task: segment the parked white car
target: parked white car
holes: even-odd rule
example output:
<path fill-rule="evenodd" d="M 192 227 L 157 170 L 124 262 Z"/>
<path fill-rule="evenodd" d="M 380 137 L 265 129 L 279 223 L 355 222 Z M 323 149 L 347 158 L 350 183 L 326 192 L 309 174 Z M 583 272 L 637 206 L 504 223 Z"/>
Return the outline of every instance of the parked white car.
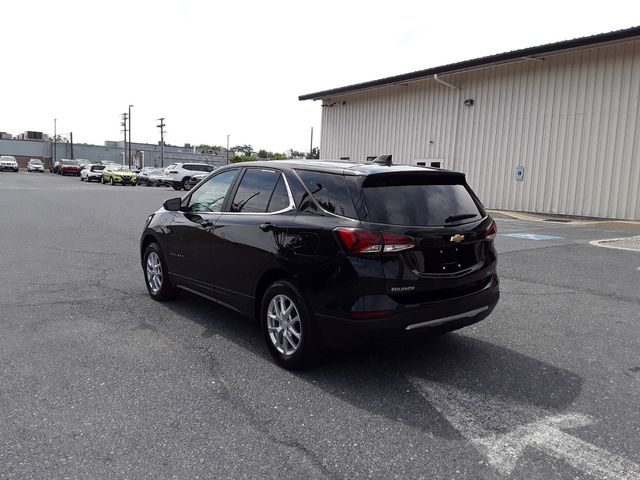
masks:
<path fill-rule="evenodd" d="M 8 170 L 11 171 L 18 172 L 19 170 L 18 164 L 14 156 L 8 156 L 2 155 L 4 156 L 0 156 L 0 171 Z"/>
<path fill-rule="evenodd" d="M 40 172 L 44 173 L 44 165 L 41 159 L 30 159 L 27 165 L 27 172 Z"/>
<path fill-rule="evenodd" d="M 80 177 L 81 181 L 85 181 L 89 182 L 94 181 L 101 181 L 102 177 L 102 172 L 106 166 L 99 164 L 94 164 L 92 165 L 86 165 L 80 172 Z"/>
<path fill-rule="evenodd" d="M 200 173 L 209 173 L 216 169 L 211 165 L 200 163 L 178 163 L 171 165 L 165 169 L 165 178 L 163 179 L 164 183 L 172 186 L 175 190 L 179 190 L 183 189 L 188 190 L 190 189 L 189 179 L 194 175 Z"/>

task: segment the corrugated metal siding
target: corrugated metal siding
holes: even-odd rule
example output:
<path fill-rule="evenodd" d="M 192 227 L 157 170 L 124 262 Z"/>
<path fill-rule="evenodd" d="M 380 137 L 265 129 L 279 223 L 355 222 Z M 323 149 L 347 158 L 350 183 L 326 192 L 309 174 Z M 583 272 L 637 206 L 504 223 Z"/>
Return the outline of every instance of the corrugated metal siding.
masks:
<path fill-rule="evenodd" d="M 640 220 L 640 149 L 640 40 L 545 57 L 544 61 L 524 61 L 445 77 L 447 81 L 461 88 L 456 90 L 429 80 L 326 99 L 323 106 L 321 152 L 323 158 L 348 157 L 356 161 L 383 153 L 393 153 L 395 162 L 412 163 L 417 159 L 444 159 L 444 167 L 466 172 L 470 183 L 488 207 L 528 211 Z M 515 168 L 520 165 L 525 166 L 525 181 L 515 181 Z M 468 97 L 474 100 L 474 106 L 467 107 L 462 104 Z"/>

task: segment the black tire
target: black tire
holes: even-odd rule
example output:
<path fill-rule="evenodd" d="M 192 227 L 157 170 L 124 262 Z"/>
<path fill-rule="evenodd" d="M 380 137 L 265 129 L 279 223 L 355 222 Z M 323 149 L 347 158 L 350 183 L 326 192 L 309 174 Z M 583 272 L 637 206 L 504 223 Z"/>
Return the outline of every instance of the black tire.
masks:
<path fill-rule="evenodd" d="M 115 184 L 113 177 L 110 177 L 110 181 L 109 182 L 111 186 L 114 186 Z"/>
<path fill-rule="evenodd" d="M 284 368 L 292 370 L 299 370 L 311 366 L 318 361 L 321 351 L 321 345 L 315 318 L 308 306 L 306 301 L 298 289 L 292 282 L 285 280 L 279 280 L 270 285 L 263 296 L 260 311 L 260 322 L 264 340 L 271 355 L 277 364 Z M 273 332 L 274 340 L 268 326 L 268 313 L 272 300 L 279 296 L 284 297 L 293 304 L 298 313 L 299 332 L 298 345 L 292 353 L 283 353 L 276 344 L 281 342 L 289 347 L 295 346 L 278 332 Z M 285 302 L 285 306 L 290 304 Z"/>
<path fill-rule="evenodd" d="M 180 184 L 176 185 L 175 183 L 171 183 L 173 184 L 171 185 L 174 190 L 178 191 L 182 189 L 182 185 Z"/>
<path fill-rule="evenodd" d="M 185 177 L 182 182 L 182 189 L 186 190 L 184 191 L 189 191 L 192 187 L 189 182 L 189 177 Z"/>
<path fill-rule="evenodd" d="M 143 258 L 143 270 L 145 279 L 145 283 L 150 296 L 155 300 L 160 301 L 166 301 L 175 298 L 178 293 L 177 289 L 172 283 L 170 279 L 162 251 L 157 243 L 150 243 L 146 249 Z M 150 282 L 149 271 L 149 258 L 153 253 L 159 261 L 161 277 L 160 285 L 157 289 L 152 287 L 153 281 Z"/>
<path fill-rule="evenodd" d="M 103 185 L 105 184 L 105 180 L 103 175 L 100 179 L 100 183 Z"/>

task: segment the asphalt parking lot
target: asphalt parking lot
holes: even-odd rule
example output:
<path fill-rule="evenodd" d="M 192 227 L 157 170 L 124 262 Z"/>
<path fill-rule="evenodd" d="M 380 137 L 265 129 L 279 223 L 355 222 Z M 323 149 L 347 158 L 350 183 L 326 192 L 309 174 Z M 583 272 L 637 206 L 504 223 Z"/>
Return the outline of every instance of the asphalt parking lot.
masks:
<path fill-rule="evenodd" d="M 138 254 L 139 235 L 147 215 L 177 193 L 171 189 L 85 184 L 76 177 L 21 173 L 0 173 L 0 479 L 54 478 L 381 478 L 573 479 L 578 478 L 639 479 L 640 470 L 640 252 L 595 247 L 588 241 L 634 235 L 595 225 L 576 225 L 497 218 L 502 298 L 492 316 L 477 325 L 440 337 L 381 342 L 330 352 L 322 365 L 299 374 L 285 371 L 272 364 L 255 323 L 188 293 L 172 303 L 154 303 L 146 292 Z"/>

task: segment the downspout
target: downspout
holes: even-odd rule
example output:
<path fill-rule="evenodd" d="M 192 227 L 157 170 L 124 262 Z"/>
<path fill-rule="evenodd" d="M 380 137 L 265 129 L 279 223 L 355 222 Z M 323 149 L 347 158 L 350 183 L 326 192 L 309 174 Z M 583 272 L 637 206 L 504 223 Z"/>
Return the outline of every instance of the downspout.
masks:
<path fill-rule="evenodd" d="M 459 113 L 461 108 L 460 103 L 460 95 L 461 91 L 460 88 L 445 81 L 439 78 L 438 74 L 434 74 L 433 78 L 436 82 L 456 91 L 458 94 L 453 107 L 455 112 L 455 119 L 453 123 L 455 131 L 454 131 L 452 136 L 453 140 L 453 144 L 451 146 L 451 165 L 445 165 L 445 168 L 452 170 L 455 170 L 455 163 L 457 160 L 455 156 L 459 140 Z"/>

